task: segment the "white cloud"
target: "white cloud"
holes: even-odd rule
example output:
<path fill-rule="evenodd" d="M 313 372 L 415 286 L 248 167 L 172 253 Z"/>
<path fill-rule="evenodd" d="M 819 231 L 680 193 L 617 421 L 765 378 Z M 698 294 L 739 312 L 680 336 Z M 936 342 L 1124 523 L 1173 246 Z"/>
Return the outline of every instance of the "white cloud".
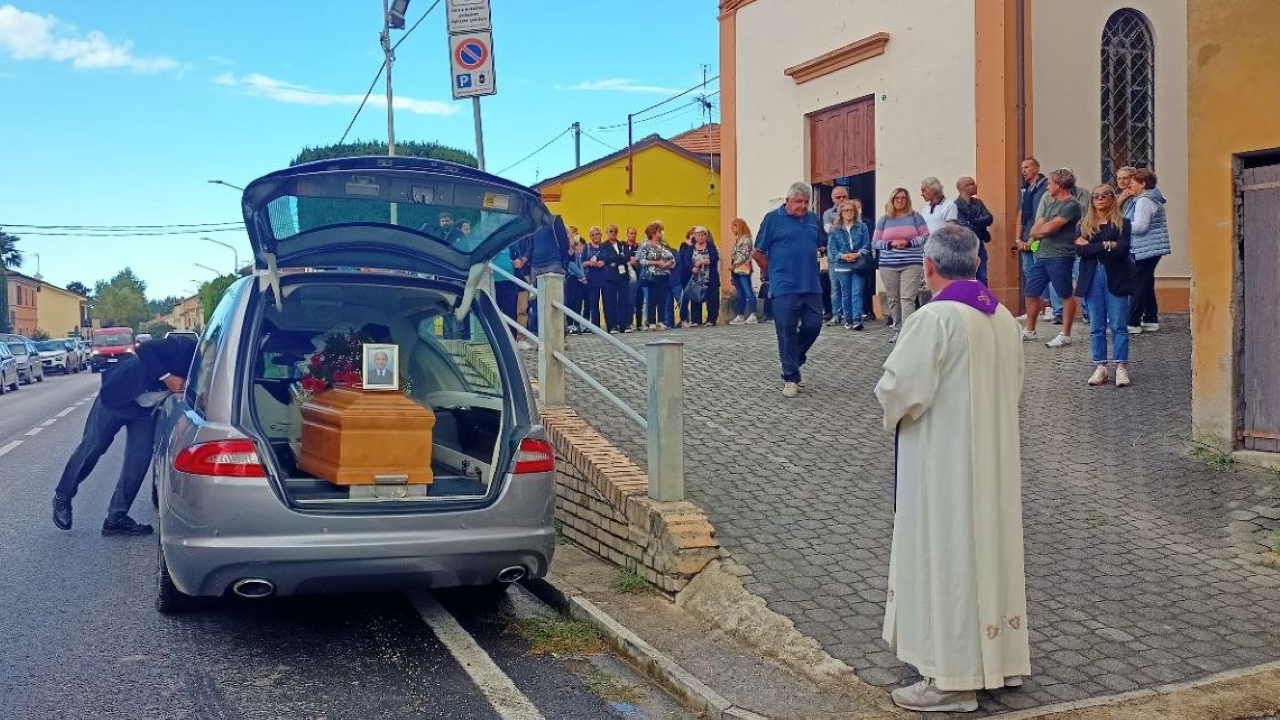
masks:
<path fill-rule="evenodd" d="M 337 105 L 358 106 L 365 96 L 357 94 L 342 94 L 317 91 L 302 85 L 287 82 L 259 74 L 239 76 L 224 72 L 213 80 L 216 84 L 238 88 L 249 94 L 285 103 L 321 106 Z M 418 114 L 447 116 L 458 112 L 459 108 L 452 103 L 432 100 L 422 100 L 404 96 L 394 96 L 395 108 Z M 368 98 L 368 105 L 386 106 L 385 94 L 375 93 Z"/>
<path fill-rule="evenodd" d="M 50 60 L 58 62 L 71 62 L 75 68 L 88 69 L 122 68 L 141 73 L 155 73 L 178 69 L 181 65 L 173 59 L 161 56 L 146 58 L 134 56 L 132 41 L 113 42 L 98 30 L 81 34 L 74 26 L 63 23 L 53 16 L 44 16 L 20 10 L 12 5 L 2 5 L 0 9 L 0 49 L 16 60 Z"/>
<path fill-rule="evenodd" d="M 604 80 L 579 82 L 566 88 L 557 85 L 557 89 L 565 89 L 577 91 L 608 91 L 665 94 L 679 93 L 681 89 L 639 84 L 629 79 L 621 78 L 613 78 Z"/>

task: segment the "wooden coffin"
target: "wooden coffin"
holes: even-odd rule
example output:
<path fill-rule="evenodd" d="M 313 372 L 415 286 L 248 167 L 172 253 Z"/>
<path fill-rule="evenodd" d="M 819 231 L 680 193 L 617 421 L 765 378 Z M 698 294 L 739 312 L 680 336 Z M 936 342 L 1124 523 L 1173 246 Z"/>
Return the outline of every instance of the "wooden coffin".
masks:
<path fill-rule="evenodd" d="M 429 484 L 433 478 L 431 466 L 434 414 L 397 391 L 365 391 L 358 388 L 337 387 L 308 399 L 302 406 L 301 452 L 298 456 L 298 467 L 313 475 L 339 485 L 366 485 L 390 483 Z"/>

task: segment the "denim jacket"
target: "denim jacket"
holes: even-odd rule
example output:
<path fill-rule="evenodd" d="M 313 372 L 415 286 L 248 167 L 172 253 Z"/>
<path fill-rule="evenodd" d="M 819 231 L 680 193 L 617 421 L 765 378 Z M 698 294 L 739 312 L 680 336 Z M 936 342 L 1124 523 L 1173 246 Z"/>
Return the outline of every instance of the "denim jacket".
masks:
<path fill-rule="evenodd" d="M 871 256 L 871 244 L 870 235 L 865 224 L 857 221 L 852 227 L 846 228 L 842 225 L 833 228 L 828 237 L 828 253 L 833 269 L 837 272 L 846 272 L 860 270 L 870 265 Z M 854 262 L 849 262 L 839 259 L 840 255 L 859 252 L 859 259 Z"/>

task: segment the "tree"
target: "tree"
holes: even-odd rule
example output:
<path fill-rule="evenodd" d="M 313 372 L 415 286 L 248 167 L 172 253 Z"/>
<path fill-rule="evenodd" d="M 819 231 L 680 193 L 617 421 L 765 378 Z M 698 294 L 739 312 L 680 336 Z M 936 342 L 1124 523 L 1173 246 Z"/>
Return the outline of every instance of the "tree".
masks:
<path fill-rule="evenodd" d="M 356 141 L 351 143 L 330 145 L 304 149 L 290 164 L 291 166 L 313 161 L 349 157 L 377 155 L 385 156 L 388 152 L 387 142 L 371 141 Z M 396 156 L 429 158 L 443 160 L 473 167 L 478 167 L 478 159 L 471 153 L 461 149 L 445 146 L 434 142 L 409 141 L 396 143 Z"/>
<path fill-rule="evenodd" d="M 10 332 L 11 328 L 9 320 L 7 268 L 20 268 L 23 260 L 22 253 L 17 248 L 18 236 L 6 233 L 0 227 L 0 332 Z"/>
<path fill-rule="evenodd" d="M 139 330 L 143 333 L 149 334 L 154 338 L 164 337 L 168 333 L 177 329 L 167 322 L 159 321 L 155 321 L 143 325 Z"/>
<path fill-rule="evenodd" d="M 36 328 L 30 337 L 31 340 L 36 341 L 42 341 L 51 339 L 50 333 L 40 328 Z"/>
<path fill-rule="evenodd" d="M 69 282 L 65 289 L 68 291 L 82 296 L 88 298 L 92 298 L 92 290 L 85 285 L 77 281 Z"/>
<path fill-rule="evenodd" d="M 151 312 L 153 316 L 166 315 L 172 312 L 174 307 L 182 302 L 182 298 L 174 296 L 170 296 L 157 300 L 152 300 L 148 301 L 148 308 Z"/>
<path fill-rule="evenodd" d="M 235 275 L 225 275 L 200 285 L 199 294 L 201 301 L 204 325 L 207 326 L 214 311 L 228 288 L 239 278 Z"/>
<path fill-rule="evenodd" d="M 95 288 L 95 315 L 104 327 L 136 327 L 141 323 L 155 316 L 149 312 L 145 295 L 145 284 L 129 268 L 125 268 L 109 281 L 97 281 Z"/>

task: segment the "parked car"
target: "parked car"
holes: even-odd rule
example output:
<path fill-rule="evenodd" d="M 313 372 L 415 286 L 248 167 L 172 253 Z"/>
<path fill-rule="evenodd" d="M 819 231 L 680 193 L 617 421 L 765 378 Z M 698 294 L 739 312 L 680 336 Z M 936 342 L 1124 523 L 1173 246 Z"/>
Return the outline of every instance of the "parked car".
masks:
<path fill-rule="evenodd" d="M 195 340 L 199 340 L 199 333 L 192 331 L 173 330 L 166 333 L 165 338 L 178 337 L 189 337 Z"/>
<path fill-rule="evenodd" d="M 135 347 L 145 342 L 149 341 L 153 339 L 152 335 L 148 333 L 141 333 L 136 336 L 134 341 Z"/>
<path fill-rule="evenodd" d="M 474 585 L 500 589 L 522 578 L 545 575 L 554 552 L 554 451 L 541 427 L 527 376 L 479 269 L 514 242 L 553 221 L 536 191 L 468 167 L 431 159 L 380 157 L 327 160 L 283 169 L 250 183 L 243 196 L 244 215 L 261 278 L 243 277 L 230 286 L 211 317 L 194 359 L 184 396 L 172 396 L 162 411 L 152 469 L 158 516 L 157 609 L 165 613 L 183 610 L 192 596 L 264 596 L 386 588 Z M 364 330 L 369 337 L 397 345 L 403 393 L 434 414 L 430 485 L 337 486 L 301 468 L 290 437 L 301 431 L 290 398 L 318 341 L 343 328 Z M 470 219 L 474 232 L 440 234 L 439 215 Z"/>
<path fill-rule="evenodd" d="M 18 371 L 17 362 L 7 344 L 0 342 L 0 396 L 9 390 L 18 390 L 20 377 Z"/>
<path fill-rule="evenodd" d="M 90 363 L 92 372 L 101 372 L 107 365 L 114 364 L 134 354 L 134 341 L 132 329 L 127 327 L 96 328 L 92 333 Z"/>
<path fill-rule="evenodd" d="M 64 374 L 79 373 L 81 369 L 81 352 L 74 340 L 64 339 L 40 341 L 35 344 L 45 372 L 58 372 Z"/>
<path fill-rule="evenodd" d="M 44 377 L 43 366 L 39 353 L 34 343 L 27 336 L 12 334 L 4 334 L 0 338 L 8 347 L 16 361 L 22 384 L 30 385 L 34 382 L 43 382 Z"/>

